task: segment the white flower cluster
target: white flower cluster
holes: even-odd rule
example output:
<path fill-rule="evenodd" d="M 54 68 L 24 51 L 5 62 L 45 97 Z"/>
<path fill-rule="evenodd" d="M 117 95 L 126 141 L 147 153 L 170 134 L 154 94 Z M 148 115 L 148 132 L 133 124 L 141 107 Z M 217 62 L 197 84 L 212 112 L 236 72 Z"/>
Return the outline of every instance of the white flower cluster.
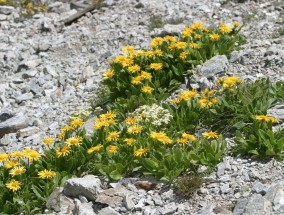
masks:
<path fill-rule="evenodd" d="M 154 104 L 150 106 L 148 105 L 144 105 L 136 109 L 131 115 L 136 117 L 138 122 L 142 122 L 143 121 L 147 123 L 149 123 L 156 126 L 160 126 L 164 124 L 168 124 L 173 117 L 168 110 L 156 104 Z"/>

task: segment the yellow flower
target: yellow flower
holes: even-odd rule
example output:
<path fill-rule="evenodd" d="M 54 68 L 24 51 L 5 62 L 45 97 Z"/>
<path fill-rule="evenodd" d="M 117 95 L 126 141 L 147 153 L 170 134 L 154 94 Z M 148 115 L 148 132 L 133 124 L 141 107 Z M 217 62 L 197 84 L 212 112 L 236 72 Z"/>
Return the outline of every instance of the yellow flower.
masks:
<path fill-rule="evenodd" d="M 35 161 L 39 160 L 40 156 L 41 157 L 40 153 L 32 149 L 26 149 L 24 150 L 23 151 L 23 152 L 26 158 L 28 158 L 30 160 L 35 160 Z"/>
<path fill-rule="evenodd" d="M 73 127 L 68 125 L 63 126 L 61 129 L 60 128 L 61 132 L 63 132 L 64 133 L 68 131 L 72 131 L 73 129 Z"/>
<path fill-rule="evenodd" d="M 214 104 L 218 104 L 219 101 L 217 97 L 215 97 L 210 101 Z"/>
<path fill-rule="evenodd" d="M 194 38 L 199 39 L 201 38 L 201 35 L 199 34 L 194 34 Z"/>
<path fill-rule="evenodd" d="M 78 136 L 73 136 L 75 137 L 71 137 L 66 140 L 65 143 L 67 146 L 80 146 L 82 143 L 82 138 Z"/>
<path fill-rule="evenodd" d="M 137 76 L 133 78 L 132 77 L 131 84 L 136 85 L 138 85 L 142 83 L 141 80 L 142 82 L 143 78 L 142 76 Z"/>
<path fill-rule="evenodd" d="M 162 69 L 163 68 L 163 64 L 161 63 L 151 63 L 150 66 L 150 68 L 157 71 Z"/>
<path fill-rule="evenodd" d="M 162 37 L 155 37 L 151 42 L 151 46 L 154 48 L 160 45 L 162 45 L 162 44 L 164 40 Z"/>
<path fill-rule="evenodd" d="M 137 118 L 135 117 L 130 117 L 125 119 L 125 123 L 129 125 L 134 124 L 137 120 Z"/>
<path fill-rule="evenodd" d="M 163 54 L 162 50 L 158 49 L 156 49 L 155 51 L 154 49 L 154 54 L 160 57 L 164 55 Z"/>
<path fill-rule="evenodd" d="M 191 42 L 189 45 L 191 48 L 196 49 L 200 47 L 201 46 L 197 43 Z"/>
<path fill-rule="evenodd" d="M 138 76 L 142 78 L 140 79 L 145 79 L 150 80 L 152 77 L 151 73 L 145 72 L 147 71 L 142 71 L 140 76 Z"/>
<path fill-rule="evenodd" d="M 178 95 L 179 100 L 182 100 L 187 101 L 193 98 L 197 95 L 197 91 L 195 89 L 193 90 L 188 90 L 184 91 Z"/>
<path fill-rule="evenodd" d="M 105 114 L 101 114 L 100 117 L 100 118 L 113 119 L 117 116 L 116 115 L 115 113 L 111 111 L 107 111 Z"/>
<path fill-rule="evenodd" d="M 151 94 L 154 89 L 155 88 L 153 88 L 149 86 L 143 86 L 141 90 L 142 92 Z"/>
<path fill-rule="evenodd" d="M 58 148 L 56 151 L 56 154 L 58 158 L 68 156 L 69 155 L 71 151 L 71 147 L 67 145 L 63 146 L 62 148 Z"/>
<path fill-rule="evenodd" d="M 179 58 L 184 59 L 182 60 L 186 59 L 188 53 L 186 52 L 181 52 L 179 56 Z"/>
<path fill-rule="evenodd" d="M 122 48 L 123 52 L 130 53 L 132 53 L 135 49 L 135 47 L 133 46 L 125 46 Z"/>
<path fill-rule="evenodd" d="M 4 162 L 4 161 L 8 160 L 9 156 L 9 155 L 5 153 L 1 153 L 3 154 L 0 154 L 0 162 Z"/>
<path fill-rule="evenodd" d="M 167 35 L 164 39 L 165 42 L 170 43 L 175 43 L 177 40 L 175 37 Z"/>
<path fill-rule="evenodd" d="M 95 146 L 90 148 L 90 149 L 87 150 L 87 153 L 90 154 L 96 151 L 100 151 L 103 147 L 103 145 L 101 144 L 99 144 Z"/>
<path fill-rule="evenodd" d="M 233 25 L 236 29 L 237 28 L 240 26 L 240 23 L 235 21 L 234 20 Z"/>
<path fill-rule="evenodd" d="M 219 136 L 217 132 L 209 131 L 211 132 L 205 132 L 201 134 L 208 139 L 217 139 Z"/>
<path fill-rule="evenodd" d="M 192 35 L 193 31 L 190 27 L 185 28 L 182 32 L 182 37 L 188 37 Z"/>
<path fill-rule="evenodd" d="M 182 138 L 184 138 L 188 140 L 195 141 L 198 139 L 193 135 L 185 133 L 183 133 L 182 136 Z"/>
<path fill-rule="evenodd" d="M 18 181 L 14 179 L 13 179 L 8 183 L 6 183 L 6 187 L 14 192 L 20 189 L 21 187 L 21 182 Z"/>
<path fill-rule="evenodd" d="M 185 138 L 180 138 L 176 141 L 183 144 L 185 144 L 189 142 L 189 140 Z"/>
<path fill-rule="evenodd" d="M 141 67 L 140 66 L 135 64 L 135 65 L 128 67 L 128 69 L 131 73 L 135 73 L 141 70 Z"/>
<path fill-rule="evenodd" d="M 25 167 L 21 166 L 18 166 L 14 167 L 14 168 L 10 170 L 9 174 L 13 176 L 17 175 L 21 175 L 21 174 L 25 173 L 26 170 Z"/>
<path fill-rule="evenodd" d="M 114 119 L 98 118 L 95 120 L 94 128 L 97 129 L 99 129 L 103 127 L 107 127 L 111 125 L 116 125 L 116 123 Z"/>
<path fill-rule="evenodd" d="M 50 170 L 44 169 L 46 170 L 43 170 L 39 172 L 38 173 L 39 178 L 45 179 L 52 178 L 56 176 L 56 172 Z"/>
<path fill-rule="evenodd" d="M 171 99 L 168 101 L 174 104 L 179 104 L 181 100 L 179 99 Z"/>
<path fill-rule="evenodd" d="M 111 132 L 107 135 L 106 140 L 109 141 L 117 141 L 120 135 L 120 132 L 114 131 L 112 132 Z"/>
<path fill-rule="evenodd" d="M 50 137 L 46 137 L 48 138 L 44 138 L 42 141 L 44 144 L 49 146 L 54 140 L 54 138 Z"/>
<path fill-rule="evenodd" d="M 214 104 L 212 102 L 205 98 L 201 99 L 198 100 L 199 105 L 203 108 L 209 108 Z"/>
<path fill-rule="evenodd" d="M 170 46 L 170 49 L 184 49 L 187 45 L 187 43 L 185 42 L 178 42 Z"/>
<path fill-rule="evenodd" d="M 10 169 L 16 166 L 19 166 L 21 164 L 16 160 L 9 160 L 7 161 L 6 161 L 4 165 L 6 169 Z"/>
<path fill-rule="evenodd" d="M 224 88 L 231 88 L 238 84 L 242 83 L 243 82 L 240 78 L 235 76 L 230 76 L 232 77 L 226 77 L 220 78 L 217 80 L 217 84 L 219 84 Z"/>
<path fill-rule="evenodd" d="M 129 127 L 127 131 L 128 133 L 133 134 L 137 134 L 141 132 L 143 128 L 143 127 L 139 125 L 136 125 Z"/>
<path fill-rule="evenodd" d="M 102 74 L 103 78 L 107 78 L 105 79 L 112 78 L 113 77 L 115 73 L 114 74 L 114 70 L 110 70 L 112 69 L 108 70 Z"/>
<path fill-rule="evenodd" d="M 124 68 L 127 67 L 128 67 L 133 64 L 133 59 L 130 58 L 126 56 L 117 56 L 112 62 L 121 64 Z"/>
<path fill-rule="evenodd" d="M 24 157 L 24 153 L 21 151 L 17 151 L 10 153 L 10 156 L 17 158 L 21 158 Z M 0 160 L 1 160 L 1 159 L 0 158 Z"/>
<path fill-rule="evenodd" d="M 135 143 L 135 139 L 133 138 L 126 138 L 122 141 L 126 142 L 127 146 L 128 144 L 129 146 L 134 144 Z"/>
<path fill-rule="evenodd" d="M 227 25 L 225 23 L 221 22 L 221 24 L 220 28 L 219 28 L 221 32 L 226 33 L 228 33 L 232 32 L 232 28 L 231 28 Z"/>
<path fill-rule="evenodd" d="M 140 157 L 145 154 L 147 154 L 145 153 L 149 150 L 146 148 L 141 148 L 135 151 L 134 152 L 134 156 L 139 157 Z"/>
<path fill-rule="evenodd" d="M 201 22 L 195 22 L 197 23 L 193 23 L 191 26 L 191 29 L 196 30 L 196 29 L 200 29 L 201 30 L 205 28 L 204 24 Z"/>
<path fill-rule="evenodd" d="M 73 119 L 70 123 L 70 125 L 74 128 L 80 127 L 83 126 L 84 122 L 82 118 L 77 118 Z"/>
<path fill-rule="evenodd" d="M 273 123 L 279 123 L 279 120 L 276 118 L 271 116 L 261 115 L 256 115 L 255 118 L 256 120 L 261 121 L 269 122 L 270 121 Z"/>
<path fill-rule="evenodd" d="M 171 144 L 173 143 L 173 139 L 172 141 L 164 132 L 151 132 L 150 137 L 157 140 L 162 143 L 165 144 Z"/>
<path fill-rule="evenodd" d="M 209 36 L 211 40 L 215 40 L 216 41 L 220 39 L 220 35 L 215 33 L 211 34 Z"/>
<path fill-rule="evenodd" d="M 114 145 L 110 145 L 108 151 L 108 152 L 112 154 L 113 153 L 117 152 L 118 148 L 118 147 Z"/>

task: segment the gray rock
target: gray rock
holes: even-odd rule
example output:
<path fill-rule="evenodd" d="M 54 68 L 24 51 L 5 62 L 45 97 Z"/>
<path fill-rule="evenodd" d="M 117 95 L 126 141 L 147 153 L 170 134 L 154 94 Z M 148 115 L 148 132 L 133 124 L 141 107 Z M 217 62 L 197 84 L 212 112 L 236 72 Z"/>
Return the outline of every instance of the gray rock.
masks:
<path fill-rule="evenodd" d="M 206 77 L 207 78 L 211 78 L 216 77 L 217 74 L 224 73 L 227 71 L 228 65 L 229 63 L 227 57 L 224 55 L 219 55 L 215 56 L 209 60 L 208 60 L 202 65 L 201 70 L 202 75 Z"/>
<path fill-rule="evenodd" d="M 178 33 L 182 31 L 186 26 L 183 24 L 174 25 L 172 24 L 167 24 L 162 27 L 164 28 L 157 28 L 153 30 L 150 34 L 152 37 L 162 36 L 163 37 L 167 35 L 178 35 Z"/>
<path fill-rule="evenodd" d="M 27 70 L 29 71 L 24 71 L 22 74 L 22 78 L 25 79 L 31 78 L 35 76 L 36 76 L 37 72 L 38 74 L 37 70 Z"/>
<path fill-rule="evenodd" d="M 217 176 L 220 177 L 223 175 L 224 175 L 225 171 L 225 165 L 222 161 L 222 163 L 219 163 L 217 166 Z"/>
<path fill-rule="evenodd" d="M 231 191 L 229 183 L 224 183 L 226 184 L 222 184 L 220 187 L 221 193 L 225 194 L 230 192 Z"/>
<path fill-rule="evenodd" d="M 96 215 L 96 214 L 93 209 L 92 207 L 92 203 L 91 202 L 89 203 L 81 203 L 81 201 L 77 199 L 75 199 L 75 208 L 73 212 L 74 215 Z"/>
<path fill-rule="evenodd" d="M 0 14 L 0 21 L 4 21 L 8 19 L 8 16 L 6 15 Z"/>
<path fill-rule="evenodd" d="M 0 138 L 4 136 L 6 134 L 10 133 L 14 133 L 18 131 L 19 129 L 26 128 L 28 125 L 28 118 L 21 112 L 13 116 L 11 114 L 8 119 L 2 121 L 1 119 L 0 124 Z"/>
<path fill-rule="evenodd" d="M 14 7 L 10 6 L 0 6 L 0 14 L 3 14 L 8 15 L 16 11 L 16 9 Z"/>
<path fill-rule="evenodd" d="M 279 104 L 281 105 L 277 105 L 267 111 L 267 114 L 276 118 L 282 121 L 284 120 L 284 104 Z"/>
<path fill-rule="evenodd" d="M 107 208 L 104 208 L 99 211 L 98 211 L 97 215 L 121 215 L 119 213 L 114 210 L 114 209 L 110 207 L 105 207 Z"/>
<path fill-rule="evenodd" d="M 256 183 L 255 181 L 252 187 L 252 191 L 258 193 L 262 195 L 265 195 L 268 189 L 268 188 L 267 186 L 263 184 L 258 181 Z"/>
<path fill-rule="evenodd" d="M 56 70 L 53 66 L 49 65 L 46 65 L 43 70 L 45 74 L 49 74 L 53 76 L 54 77 L 58 77 L 59 75 L 56 71 Z"/>
<path fill-rule="evenodd" d="M 93 175 L 88 175 L 81 178 L 76 178 L 70 179 L 65 182 L 63 193 L 67 196 L 74 197 L 79 197 L 77 196 L 82 195 L 84 196 L 89 200 L 96 200 L 97 195 L 101 190 L 101 182 L 99 178 Z"/>
<path fill-rule="evenodd" d="M 67 197 L 62 194 L 62 188 L 55 188 L 55 189 L 48 198 L 46 202 L 46 207 L 49 209 L 51 209 L 57 212 L 61 212 L 63 213 L 65 211 L 72 211 L 76 208 L 75 207 L 73 200 Z"/>
<path fill-rule="evenodd" d="M 175 202 L 172 202 L 159 209 L 160 214 L 164 215 L 168 215 L 172 214 L 177 210 L 177 206 Z"/>
<path fill-rule="evenodd" d="M 105 190 L 99 194 L 98 195 L 95 201 L 99 203 L 106 204 L 112 207 L 120 207 L 123 205 L 123 201 L 126 197 L 127 195 L 129 196 L 133 195 L 134 197 L 135 193 L 125 188 L 125 187 L 121 185 L 114 188 L 110 188 L 106 190 Z"/>
<path fill-rule="evenodd" d="M 163 202 L 160 196 L 161 195 L 156 194 L 152 196 L 153 202 L 154 200 L 155 205 L 160 206 L 164 205 L 163 204 Z"/>
<path fill-rule="evenodd" d="M 126 195 L 124 199 L 124 202 L 125 206 L 128 210 L 132 210 L 135 206 L 135 204 L 132 199 L 129 195 Z"/>
<path fill-rule="evenodd" d="M 24 93 L 26 94 L 22 94 L 16 97 L 15 99 L 17 103 L 22 103 L 24 101 L 31 100 L 33 98 L 33 94 L 31 93 Z"/>
<path fill-rule="evenodd" d="M 85 122 L 83 126 L 84 130 L 85 128 L 86 134 L 88 137 L 91 137 L 92 133 L 93 135 L 94 129 L 94 124 L 95 120 L 97 117 L 95 116 L 93 117 L 92 117 Z"/>
<path fill-rule="evenodd" d="M 284 193 L 283 189 L 279 189 L 275 195 L 274 202 L 273 200 L 274 208 L 273 206 L 274 211 L 281 212 L 279 213 L 284 213 Z"/>
<path fill-rule="evenodd" d="M 270 201 L 269 201 L 259 194 L 255 194 L 250 197 L 250 198 L 246 200 L 246 202 L 244 205 L 244 201 L 239 201 L 236 206 L 233 212 L 234 215 L 249 215 L 254 214 L 263 215 L 267 215 L 272 214 L 272 205 Z"/>
<path fill-rule="evenodd" d="M 17 132 L 17 137 L 21 137 L 21 138 L 33 135 L 34 134 L 39 132 L 41 130 L 37 127 L 26 127 L 28 128 L 21 129 L 18 131 Z"/>

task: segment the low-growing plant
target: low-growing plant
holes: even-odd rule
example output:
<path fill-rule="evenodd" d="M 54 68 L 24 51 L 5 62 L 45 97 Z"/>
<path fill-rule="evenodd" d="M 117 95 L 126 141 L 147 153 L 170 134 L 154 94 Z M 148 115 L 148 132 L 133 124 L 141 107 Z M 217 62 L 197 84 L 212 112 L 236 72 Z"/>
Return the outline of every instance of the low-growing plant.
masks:
<path fill-rule="evenodd" d="M 279 123 L 278 119 L 270 116 L 261 115 L 257 115 L 251 125 L 242 133 L 239 131 L 236 132 L 236 136 L 235 141 L 236 145 L 233 150 L 236 154 L 248 155 L 254 158 L 274 158 L 279 161 L 283 160 L 284 156 L 284 129 L 280 129 L 273 133 L 272 127 L 272 123 Z"/>
<path fill-rule="evenodd" d="M 188 173 L 188 175 L 182 176 L 177 179 L 175 183 L 175 187 L 178 193 L 185 197 L 190 197 L 196 190 L 200 188 L 203 182 L 202 176 L 195 173 Z"/>
<path fill-rule="evenodd" d="M 238 49 L 244 42 L 244 38 L 238 34 L 241 28 L 239 24 L 234 21 L 232 28 L 222 22 L 219 28 L 210 29 L 206 28 L 202 23 L 196 23 L 182 31 L 179 37 L 167 36 L 163 38 L 159 37 L 154 38 L 151 44 L 152 49 L 137 50 L 132 46 L 127 46 L 122 49 L 128 54 L 119 56 L 112 60 L 110 64 L 111 68 L 103 74 L 104 79 L 103 84 L 109 88 L 110 94 L 110 98 L 114 100 L 121 97 L 128 98 L 132 96 L 137 96 L 137 103 L 140 103 L 139 99 L 139 95 L 154 96 L 160 95 L 160 92 L 172 93 L 180 84 L 185 82 L 185 77 L 191 76 L 193 67 L 218 54 L 228 54 L 232 51 Z"/>

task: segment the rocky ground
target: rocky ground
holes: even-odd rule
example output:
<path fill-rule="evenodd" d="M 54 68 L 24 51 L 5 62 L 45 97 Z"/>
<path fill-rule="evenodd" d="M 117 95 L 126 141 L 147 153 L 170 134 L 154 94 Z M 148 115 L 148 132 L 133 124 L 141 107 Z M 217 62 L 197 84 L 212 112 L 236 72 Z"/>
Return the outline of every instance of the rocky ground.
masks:
<path fill-rule="evenodd" d="M 75 13 L 75 9 L 71 10 L 68 1 L 60 2 L 49 2 L 50 12 L 35 15 L 30 19 L 22 20 L 17 9 L 0 6 L 0 151 L 9 151 L 27 147 L 41 149 L 41 139 L 47 136 L 54 136 L 59 133 L 59 129 L 68 119 L 70 113 L 88 108 L 101 80 L 101 75 L 108 67 L 108 62 L 121 52 L 121 46 L 133 45 L 139 48 L 147 48 L 152 37 L 164 31 L 177 32 L 196 21 L 201 21 L 208 25 L 215 25 L 222 21 L 227 22 L 236 21 L 245 24 L 241 32 L 248 39 L 241 51 L 236 51 L 226 58 L 222 57 L 221 67 L 224 74 L 234 74 L 250 81 L 260 77 L 269 77 L 273 80 L 284 80 L 284 0 L 235 1 L 231 0 L 177 0 L 164 1 L 154 0 L 108 0 L 101 9 L 93 11 L 69 26 L 64 26 L 61 21 Z M 62 194 L 60 198 L 67 198 L 77 214 L 91 214 L 92 205 L 98 214 L 232 214 L 231 210 L 235 207 L 233 214 L 284 214 L 284 195 L 283 174 L 284 164 L 273 160 L 266 163 L 228 156 L 218 166 L 217 170 L 207 177 L 201 188 L 189 199 L 180 198 L 171 188 L 164 188 L 161 183 L 159 189 L 148 191 L 137 189 L 133 184 L 140 179 L 125 180 L 113 185 L 110 192 L 105 186 L 98 201 L 82 197 L 85 193 L 79 193 L 80 198 L 73 201 Z M 217 59 L 197 68 L 196 75 L 205 67 L 209 67 L 218 62 L 219 55 Z M 277 113 L 279 118 L 284 119 L 283 108 L 272 112 Z M 206 84 L 206 79 L 199 79 L 196 84 Z M 66 214 L 65 208 L 61 208 L 61 214 Z M 114 204 L 106 196 L 113 197 Z M 165 25 L 160 27 L 161 19 Z M 86 213 L 81 211 L 90 208 Z M 97 178 L 97 184 L 102 182 Z"/>

